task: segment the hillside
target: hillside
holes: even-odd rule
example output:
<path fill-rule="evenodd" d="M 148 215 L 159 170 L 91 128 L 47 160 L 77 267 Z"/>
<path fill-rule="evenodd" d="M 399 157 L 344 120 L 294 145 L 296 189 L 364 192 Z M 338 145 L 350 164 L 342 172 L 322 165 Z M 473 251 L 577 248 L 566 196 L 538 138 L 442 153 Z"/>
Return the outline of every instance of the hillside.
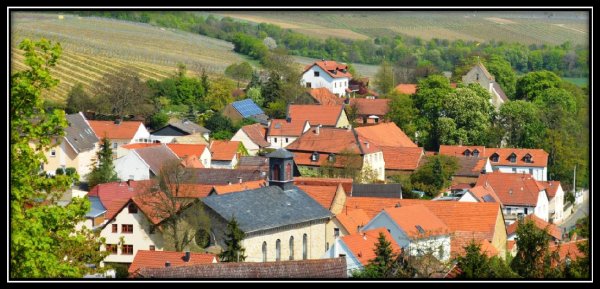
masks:
<path fill-rule="evenodd" d="M 322 38 L 333 37 L 351 39 L 364 39 L 379 36 L 387 36 L 392 37 L 399 34 L 421 38 L 427 40 L 434 38 L 453 40 L 460 39 L 478 41 L 488 41 L 492 40 L 510 42 L 519 42 L 525 44 L 561 44 L 566 41 L 570 41 L 575 44 L 583 44 L 588 42 L 588 20 L 583 13 L 575 12 L 550 12 L 536 11 L 532 12 L 516 11 L 507 12 L 499 11 L 472 11 L 468 12 L 456 11 L 451 12 L 433 11 L 374 11 L 370 12 L 338 11 L 325 12 L 321 11 L 279 11 L 275 12 L 265 11 L 229 11 L 215 13 L 220 16 L 229 16 L 235 18 L 257 23 L 264 22 L 273 24 L 312 36 Z"/>
<path fill-rule="evenodd" d="M 24 38 L 38 39 L 43 37 L 62 44 L 63 52 L 58 64 L 53 70 L 53 75 L 61 79 L 58 87 L 46 93 L 45 98 L 61 101 L 65 99 L 71 87 L 80 81 L 88 90 L 92 83 L 107 73 L 113 73 L 123 67 L 129 66 L 138 71 L 143 79 L 161 79 L 173 74 L 178 62 L 185 63 L 191 74 L 199 74 L 203 68 L 210 74 L 223 73 L 224 69 L 231 63 L 245 61 L 245 57 L 233 52 L 233 45 L 228 42 L 181 31 L 154 27 L 149 25 L 101 18 L 84 18 L 68 15 L 28 13 L 11 13 L 11 69 L 25 69 L 23 54 L 17 48 L 18 43 Z"/>

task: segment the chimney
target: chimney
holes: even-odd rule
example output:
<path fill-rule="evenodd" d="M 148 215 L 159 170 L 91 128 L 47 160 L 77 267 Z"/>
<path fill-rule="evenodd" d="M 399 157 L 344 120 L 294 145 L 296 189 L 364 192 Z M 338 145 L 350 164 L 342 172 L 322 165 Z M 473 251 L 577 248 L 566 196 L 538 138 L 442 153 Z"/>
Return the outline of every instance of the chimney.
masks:
<path fill-rule="evenodd" d="M 291 118 L 289 115 L 287 118 L 286 116 L 286 121 L 287 123 L 291 123 Z"/>
<path fill-rule="evenodd" d="M 238 177 L 238 180 L 240 184 L 241 184 L 243 180 L 242 177 Z"/>
<path fill-rule="evenodd" d="M 171 263 L 168 261 L 165 262 L 165 267 L 167 267 L 167 268 L 171 266 Z"/>
<path fill-rule="evenodd" d="M 318 135 L 319 135 L 320 131 L 321 124 L 320 126 L 320 123 L 317 127 L 316 125 L 315 134 Z"/>
<path fill-rule="evenodd" d="M 187 262 L 189 262 L 191 257 L 191 253 L 190 253 L 189 249 L 185 251 L 184 261 Z"/>

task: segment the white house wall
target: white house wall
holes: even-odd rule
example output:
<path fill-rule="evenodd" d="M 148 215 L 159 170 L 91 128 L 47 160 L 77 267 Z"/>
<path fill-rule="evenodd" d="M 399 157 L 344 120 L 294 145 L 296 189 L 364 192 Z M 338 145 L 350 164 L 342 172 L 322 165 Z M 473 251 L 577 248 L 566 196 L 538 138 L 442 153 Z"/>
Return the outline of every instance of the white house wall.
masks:
<path fill-rule="evenodd" d="M 549 216 L 549 207 L 547 195 L 544 189 L 538 193 L 538 195 L 537 204 L 534 211 L 535 215 L 540 218 L 547 222 L 548 222 Z"/>
<path fill-rule="evenodd" d="M 370 169 L 375 171 L 377 176 L 378 181 L 379 180 L 385 180 L 385 163 L 383 155 L 383 152 L 379 151 L 381 152 L 376 152 L 369 154 L 365 154 L 363 158 L 363 171 Z"/>
<path fill-rule="evenodd" d="M 143 124 L 140 124 L 140 125 L 133 138 L 133 143 L 145 143 L 150 142 L 150 134 L 149 132 Z"/>
<path fill-rule="evenodd" d="M 288 136 L 267 136 L 267 141 L 271 144 L 269 148 L 273 148 L 275 149 L 280 148 L 284 148 L 286 147 L 295 141 L 298 137 Z"/>
<path fill-rule="evenodd" d="M 200 156 L 200 160 L 205 168 L 210 168 L 211 166 L 211 154 L 207 146 L 205 148 L 201 155 Z"/>
<path fill-rule="evenodd" d="M 141 180 L 146 180 L 150 179 L 150 173 L 148 165 L 134 152 L 130 152 L 130 153 L 123 157 L 116 159 L 114 163 L 115 165 L 115 169 L 119 178 L 122 180 L 127 180 L 132 179 L 136 181 Z"/>
<path fill-rule="evenodd" d="M 323 256 L 322 259 L 335 258 L 339 257 L 340 255 L 344 255 L 346 260 L 347 268 L 347 272 L 348 276 L 352 276 L 352 271 L 357 270 L 362 270 L 364 267 L 342 240 L 338 238 L 329 249 Z"/>
<path fill-rule="evenodd" d="M 171 143 L 172 141 L 176 136 L 167 136 L 155 135 L 151 135 L 150 138 L 151 142 L 159 141 L 161 143 Z"/>
<path fill-rule="evenodd" d="M 534 179 L 540 181 L 547 181 L 547 167 L 534 167 L 512 166 L 500 166 L 496 165 L 498 166 L 493 166 L 494 170 L 497 170 L 503 173 L 519 173 L 532 174 Z"/>
<path fill-rule="evenodd" d="M 348 88 L 349 81 L 348 77 L 335 78 L 331 77 L 328 73 L 316 65 L 314 65 L 302 75 L 301 85 L 306 87 L 306 83 L 311 82 L 311 88 L 318 88 L 325 87 L 333 93 L 339 96 L 344 96 L 346 93 L 346 88 Z M 319 76 L 315 78 L 314 74 L 315 70 L 319 72 Z"/>
<path fill-rule="evenodd" d="M 554 217 L 553 218 L 554 223 L 555 222 L 559 222 L 563 220 L 564 216 L 564 191 L 562 190 L 562 186 L 559 186 L 555 195 L 549 202 L 549 214 Z"/>
<path fill-rule="evenodd" d="M 457 201 L 462 202 L 479 202 L 472 194 L 472 193 L 468 191 Z"/>
<path fill-rule="evenodd" d="M 231 139 L 231 141 L 238 141 L 242 142 L 244 146 L 247 150 L 249 155 L 252 156 L 256 156 L 260 148 L 257 144 L 252 141 L 242 129 L 239 129 L 236 133 Z"/>

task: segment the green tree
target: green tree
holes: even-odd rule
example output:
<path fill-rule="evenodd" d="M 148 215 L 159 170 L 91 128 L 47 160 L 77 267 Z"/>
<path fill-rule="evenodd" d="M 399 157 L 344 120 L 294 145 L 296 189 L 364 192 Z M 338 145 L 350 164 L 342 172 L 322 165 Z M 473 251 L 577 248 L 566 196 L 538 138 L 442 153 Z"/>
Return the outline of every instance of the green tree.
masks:
<path fill-rule="evenodd" d="M 245 249 L 242 245 L 242 241 L 245 237 L 245 233 L 239 228 L 236 218 L 232 216 L 232 219 L 228 222 L 227 227 L 225 244 L 227 248 L 219 254 L 220 262 L 242 262 L 246 259 L 245 253 Z"/>
<path fill-rule="evenodd" d="M 438 194 L 441 190 L 449 185 L 452 177 L 458 168 L 458 163 L 456 157 L 442 155 L 426 156 L 426 163 L 415 171 L 411 176 L 411 181 L 414 187 L 425 191 L 429 197 L 433 197 Z"/>
<path fill-rule="evenodd" d="M 456 126 L 456 136 L 467 136 L 463 139 L 455 139 L 454 143 L 460 143 L 460 141 L 467 145 L 485 145 L 487 136 L 486 132 L 489 128 L 492 122 L 493 108 L 489 101 L 490 95 L 485 91 L 480 89 L 480 85 L 474 84 L 464 88 L 458 88 L 453 92 L 442 97 L 442 101 L 441 114 L 453 120 Z"/>
<path fill-rule="evenodd" d="M 481 252 L 481 244 L 477 243 L 473 239 L 468 245 L 464 247 L 465 251 L 465 255 L 460 255 L 457 259 L 458 266 L 460 267 L 461 272 L 458 278 L 473 279 L 482 279 L 489 278 L 489 272 L 490 268 L 489 259 L 485 253 Z"/>
<path fill-rule="evenodd" d="M 153 115 L 150 119 L 150 121 L 149 126 L 155 129 L 158 129 L 163 127 L 167 124 L 169 120 L 169 116 L 165 113 L 161 111 Z"/>
<path fill-rule="evenodd" d="M 508 147 L 537 148 L 544 142 L 545 127 L 540 119 L 540 114 L 537 106 L 530 102 L 522 100 L 517 100 L 505 103 L 501 106 L 498 118 L 498 122 L 504 132 L 506 141 Z"/>
<path fill-rule="evenodd" d="M 65 109 L 68 114 L 71 114 L 80 112 L 84 112 L 95 107 L 93 100 L 89 94 L 85 91 L 83 86 L 81 83 L 77 83 L 76 85 L 72 87 L 68 94 L 66 103 L 66 107 Z"/>
<path fill-rule="evenodd" d="M 416 126 L 415 122 L 418 115 L 418 111 L 415 106 L 411 97 L 411 96 L 394 92 L 388 96 L 391 100 L 389 104 L 389 110 L 386 117 L 391 120 L 400 128 L 405 132 L 407 136 L 414 140 L 414 134 L 416 131 Z"/>
<path fill-rule="evenodd" d="M 438 150 L 440 143 L 440 130 L 438 126 L 438 118 L 442 117 L 441 113 L 444 97 L 453 91 L 447 78 L 440 75 L 432 75 L 419 81 L 417 86 L 418 88 L 416 94 L 412 97 L 415 107 L 419 112 L 419 116 L 416 121 L 417 132 L 419 135 L 416 140 L 428 150 Z M 454 121 L 450 122 L 446 121 L 445 126 L 446 130 L 451 129 Z M 446 133 L 449 135 L 453 133 Z"/>
<path fill-rule="evenodd" d="M 394 74 L 392 66 L 389 62 L 383 61 L 381 64 L 379 69 L 375 76 L 375 80 L 374 82 L 376 86 L 382 94 L 386 94 L 390 92 L 394 89 L 395 84 L 394 79 Z"/>
<path fill-rule="evenodd" d="M 506 94 L 510 99 L 513 99 L 515 95 L 516 85 L 516 73 L 512 68 L 510 63 L 502 57 L 498 55 L 492 55 L 486 63 L 486 67 L 490 74 L 494 76 L 495 80 L 501 87 Z"/>
<path fill-rule="evenodd" d="M 98 111 L 105 114 L 111 114 L 119 117 L 123 117 L 129 115 L 136 115 L 149 116 L 156 110 L 150 99 L 151 93 L 147 86 L 141 79 L 138 73 L 131 68 L 125 68 L 115 73 L 107 73 L 93 85 L 93 92 L 97 105 Z"/>
<path fill-rule="evenodd" d="M 225 75 L 237 81 L 237 88 L 241 87 L 240 86 L 240 81 L 248 80 L 252 77 L 253 73 L 253 69 L 251 65 L 247 62 L 243 62 L 238 64 L 234 63 L 228 66 L 225 70 Z"/>
<path fill-rule="evenodd" d="M 57 206 L 57 201 L 78 177 L 76 174 L 48 177 L 39 169 L 46 160 L 43 152 L 49 150 L 52 145 L 52 140 L 64 135 L 64 129 L 67 125 L 64 112 L 57 110 L 47 113 L 43 108 L 43 101 L 40 96 L 44 90 L 54 88 L 59 81 L 51 76 L 50 68 L 56 65 L 62 51 L 61 46 L 44 39 L 35 42 L 25 38 L 18 46 L 24 52 L 27 69 L 12 74 L 10 80 L 10 106 L 9 110 L 10 128 L 10 246 L 9 269 L 10 278 L 79 278 L 88 273 L 93 273 L 107 254 L 98 250 L 103 240 L 86 227 L 78 231 L 75 226 L 83 220 L 90 207 L 89 200 L 81 198 L 73 198 L 71 202 L 65 206 Z"/>
<path fill-rule="evenodd" d="M 546 229 L 539 229 L 531 219 L 524 219 L 524 221 L 519 221 L 516 232 L 517 236 L 516 241 L 517 253 L 511 264 L 512 269 L 521 276 L 525 278 L 547 278 L 556 277 L 558 273 L 556 268 L 552 268 L 552 261 L 557 259 L 556 252 L 552 253 L 549 249 L 550 238 Z"/>
<path fill-rule="evenodd" d="M 254 101 L 257 105 L 262 107 L 265 101 L 263 97 L 262 98 L 261 89 L 258 87 L 250 87 L 246 92 L 247 97 L 248 97 Z"/>
<path fill-rule="evenodd" d="M 206 103 L 209 108 L 215 111 L 220 111 L 228 104 L 234 101 L 232 94 L 233 90 L 235 90 L 235 84 L 229 79 L 223 77 L 219 77 L 210 83 L 210 89 L 207 94 L 205 98 Z"/>
<path fill-rule="evenodd" d="M 375 271 L 381 276 L 385 276 L 389 275 L 392 268 L 397 257 L 397 253 L 393 252 L 392 246 L 390 241 L 386 239 L 385 235 L 380 232 L 378 238 L 378 242 L 374 250 L 376 255 L 374 259 L 369 260 L 369 264 L 374 267 Z"/>
<path fill-rule="evenodd" d="M 515 99 L 533 100 L 545 90 L 551 88 L 556 88 L 560 86 L 561 80 L 557 75 L 552 72 L 548 71 L 537 71 L 535 72 L 531 72 L 523 76 L 517 80 L 515 96 Z"/>
<path fill-rule="evenodd" d="M 87 177 L 89 186 L 91 188 L 99 184 L 111 182 L 119 180 L 115 171 L 113 160 L 113 154 L 110 140 L 105 137 L 102 141 L 94 163 L 98 165 L 93 165 L 92 170 Z"/>

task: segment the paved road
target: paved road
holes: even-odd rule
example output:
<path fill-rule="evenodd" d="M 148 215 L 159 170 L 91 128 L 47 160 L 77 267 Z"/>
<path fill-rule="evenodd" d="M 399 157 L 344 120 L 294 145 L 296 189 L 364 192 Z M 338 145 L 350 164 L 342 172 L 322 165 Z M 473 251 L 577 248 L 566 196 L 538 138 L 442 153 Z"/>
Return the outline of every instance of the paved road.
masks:
<path fill-rule="evenodd" d="M 565 227 L 567 232 L 574 227 L 578 219 L 582 217 L 587 216 L 589 212 L 589 190 L 585 190 L 583 193 L 583 202 L 575 207 L 576 211 L 568 217 L 567 217 L 565 221 L 560 224 L 559 227 L 564 230 Z"/>

